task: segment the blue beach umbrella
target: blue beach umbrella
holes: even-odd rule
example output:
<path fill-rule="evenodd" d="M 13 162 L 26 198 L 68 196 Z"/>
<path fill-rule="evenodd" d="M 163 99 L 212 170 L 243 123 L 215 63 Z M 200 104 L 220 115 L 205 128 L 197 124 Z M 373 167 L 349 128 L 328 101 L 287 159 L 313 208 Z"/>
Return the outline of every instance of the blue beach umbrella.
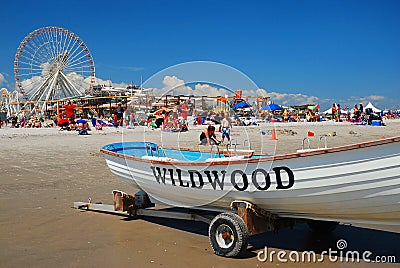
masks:
<path fill-rule="evenodd" d="M 76 123 L 80 124 L 79 123 L 85 124 L 87 121 L 83 119 L 77 119 L 79 120 L 76 120 Z"/>
<path fill-rule="evenodd" d="M 262 106 L 262 110 L 268 110 L 273 111 L 278 110 L 282 110 L 282 107 L 276 104 L 269 104 L 267 105 L 263 107 Z"/>
<path fill-rule="evenodd" d="M 250 107 L 252 106 L 248 103 L 244 101 L 239 103 L 238 103 L 231 107 L 232 110 L 239 108 L 245 108 Z"/>

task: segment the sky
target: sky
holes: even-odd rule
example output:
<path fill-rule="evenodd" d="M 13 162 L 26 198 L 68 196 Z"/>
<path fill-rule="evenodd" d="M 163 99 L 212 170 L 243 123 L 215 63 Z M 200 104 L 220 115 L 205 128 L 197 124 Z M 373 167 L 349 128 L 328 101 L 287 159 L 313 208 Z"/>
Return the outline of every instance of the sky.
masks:
<path fill-rule="evenodd" d="M 341 0 L 223 1 L 173 1 L 150 0 L 146 1 L 110 1 L 106 4 L 98 1 L 21 1 L 3 1 L 0 11 L 0 88 L 15 89 L 13 66 L 16 51 L 22 40 L 32 31 L 47 26 L 58 26 L 69 30 L 80 36 L 89 49 L 94 59 L 97 80 L 104 81 L 110 79 L 114 85 L 139 84 L 168 68 L 188 62 L 203 61 L 225 65 L 239 71 L 267 93 L 275 103 L 297 105 L 313 102 L 327 108 L 334 102 L 349 106 L 370 101 L 380 108 L 400 108 L 400 1 L 394 0 Z M 187 81 L 185 74 L 166 73 L 161 86 L 167 86 L 168 81 Z M 246 90 L 242 84 L 231 86 Z"/>

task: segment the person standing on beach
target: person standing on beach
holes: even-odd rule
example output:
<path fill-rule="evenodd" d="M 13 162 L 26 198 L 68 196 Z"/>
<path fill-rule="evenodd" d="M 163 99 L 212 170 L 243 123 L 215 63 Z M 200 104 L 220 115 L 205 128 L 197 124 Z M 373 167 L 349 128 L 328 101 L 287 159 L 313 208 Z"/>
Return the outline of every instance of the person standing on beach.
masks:
<path fill-rule="evenodd" d="M 186 100 L 181 106 L 182 116 L 185 121 L 187 121 L 189 107 L 187 103 L 186 104 Z"/>
<path fill-rule="evenodd" d="M 71 104 L 71 101 L 67 101 L 67 104 L 63 107 L 65 110 L 65 111 L 67 118 L 71 120 L 72 121 L 74 121 L 75 117 L 75 109 L 77 105 L 75 104 Z"/>
<path fill-rule="evenodd" d="M 130 127 L 134 127 L 135 117 L 134 113 L 133 112 L 132 110 L 129 115 L 129 125 Z"/>
<path fill-rule="evenodd" d="M 359 110 L 357 104 L 356 104 L 353 109 L 353 110 L 354 117 L 357 121 L 359 117 Z"/>
<path fill-rule="evenodd" d="M 118 105 L 116 111 L 117 123 L 119 123 L 115 126 L 123 126 L 124 109 L 123 108 L 121 103 L 118 103 Z"/>
<path fill-rule="evenodd" d="M 288 122 L 289 120 L 289 114 L 287 110 L 288 109 L 285 109 L 282 115 L 283 115 L 283 120 L 284 122 Z"/>
<path fill-rule="evenodd" d="M 229 117 L 229 114 L 227 113 L 225 113 L 225 117 L 224 117 L 221 122 L 222 139 L 222 143 L 224 142 L 225 136 L 227 139 L 229 143 L 230 141 L 230 130 L 232 127 L 232 123 Z"/>
<path fill-rule="evenodd" d="M 341 109 L 340 104 L 337 104 L 336 119 L 337 122 L 340 122 L 341 121 L 340 116 L 341 118 Z"/>
<path fill-rule="evenodd" d="M 363 105 L 361 102 L 359 105 L 359 110 L 361 115 L 364 111 L 362 110 L 364 110 Z"/>
<path fill-rule="evenodd" d="M 333 102 L 331 110 L 332 116 L 332 120 L 335 120 L 336 116 L 337 109 L 336 108 L 336 104 L 334 103 Z"/>

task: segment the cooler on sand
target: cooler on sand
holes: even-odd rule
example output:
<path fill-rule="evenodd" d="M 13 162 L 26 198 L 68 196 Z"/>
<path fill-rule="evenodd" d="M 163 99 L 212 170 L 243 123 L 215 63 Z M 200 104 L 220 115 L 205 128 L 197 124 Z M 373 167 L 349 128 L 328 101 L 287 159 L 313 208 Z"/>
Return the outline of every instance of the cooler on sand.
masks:
<path fill-rule="evenodd" d="M 381 121 L 379 120 L 372 120 L 372 121 L 371 125 L 374 126 L 381 126 Z"/>

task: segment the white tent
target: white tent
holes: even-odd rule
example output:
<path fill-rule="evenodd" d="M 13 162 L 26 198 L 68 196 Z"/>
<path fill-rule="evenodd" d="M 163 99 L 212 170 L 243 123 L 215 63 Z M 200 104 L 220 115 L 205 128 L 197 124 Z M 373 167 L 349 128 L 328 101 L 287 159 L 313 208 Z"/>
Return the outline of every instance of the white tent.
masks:
<path fill-rule="evenodd" d="M 379 113 L 381 112 L 381 110 L 377 108 L 370 102 L 364 107 L 364 112 L 365 110 L 365 109 L 370 108 L 374 111 L 372 112 Z"/>

